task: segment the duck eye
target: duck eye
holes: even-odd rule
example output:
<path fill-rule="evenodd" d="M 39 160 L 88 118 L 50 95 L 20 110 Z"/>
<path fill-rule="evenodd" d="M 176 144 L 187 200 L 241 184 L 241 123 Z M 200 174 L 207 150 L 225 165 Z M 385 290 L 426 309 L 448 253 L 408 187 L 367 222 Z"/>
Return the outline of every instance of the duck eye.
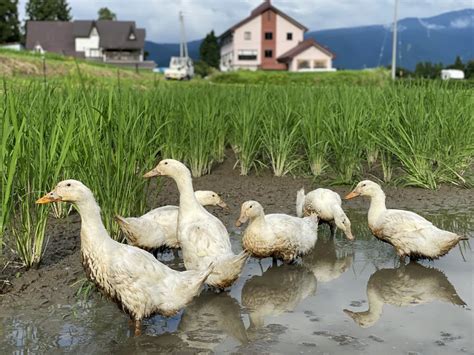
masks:
<path fill-rule="evenodd" d="M 65 186 L 70 187 L 71 185 L 71 183 L 67 183 L 67 185 Z"/>
<path fill-rule="evenodd" d="M 163 163 L 166 165 L 169 163 L 167 162 Z"/>
<path fill-rule="evenodd" d="M 216 197 L 215 193 L 214 195 L 213 193 L 212 197 Z"/>
<path fill-rule="evenodd" d="M 254 205 L 250 205 L 249 208 L 252 208 L 253 206 Z"/>

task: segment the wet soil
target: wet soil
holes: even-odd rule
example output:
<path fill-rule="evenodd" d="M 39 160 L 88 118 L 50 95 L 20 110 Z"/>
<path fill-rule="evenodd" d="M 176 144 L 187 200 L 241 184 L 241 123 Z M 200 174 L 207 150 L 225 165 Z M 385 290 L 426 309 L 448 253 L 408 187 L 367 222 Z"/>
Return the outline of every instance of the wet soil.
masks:
<path fill-rule="evenodd" d="M 304 267 L 272 266 L 268 259 L 260 264 L 252 259 L 230 292 L 220 295 L 205 292 L 177 316 L 169 319 L 154 317 L 146 321 L 144 336 L 137 339 L 122 337 L 128 333 L 126 316 L 95 292 L 90 302 L 78 301 L 76 293 L 85 276 L 80 261 L 80 219 L 77 212 L 62 220 L 50 219 L 47 230 L 49 242 L 40 268 L 26 271 L 18 267 L 8 250 L 0 276 L 0 349 L 47 350 L 58 347 L 83 352 L 159 351 L 167 352 L 185 348 L 187 352 L 212 351 L 289 353 L 294 351 L 296 344 L 300 353 L 349 353 L 386 352 L 388 342 L 403 349 L 421 353 L 426 349 L 433 353 L 455 350 L 464 353 L 473 343 L 466 336 L 466 317 L 471 317 L 472 331 L 472 291 L 465 281 L 472 273 L 472 250 L 465 247 L 436 262 L 443 270 L 432 269 L 429 263 L 421 269 L 394 267 L 395 255 L 390 247 L 373 239 L 366 227 L 367 200 L 356 199 L 343 202 L 352 223 L 357 240 L 354 244 L 326 239 L 323 231 L 314 252 L 301 260 Z M 267 169 L 245 177 L 233 168 L 235 161 L 230 158 L 214 168 L 211 174 L 194 180 L 195 190 L 213 190 L 220 194 L 230 207 L 229 211 L 211 207 L 211 212 L 218 216 L 230 230 L 233 248 L 237 251 L 241 248 L 234 222 L 238 217 L 241 203 L 249 199 L 261 201 L 267 213 L 280 212 L 294 214 L 296 191 L 302 187 L 308 191 L 322 186 L 310 178 L 292 177 L 274 177 Z M 442 227 L 473 237 L 474 223 L 473 213 L 474 190 L 445 185 L 436 191 L 414 188 L 384 187 L 388 207 L 408 209 L 427 216 Z M 398 307 L 422 302 L 417 298 L 425 290 L 416 290 L 417 285 L 443 284 L 451 296 L 435 295 L 433 305 L 420 306 L 421 313 L 388 309 L 382 317 L 389 323 L 380 322 L 368 331 L 356 329 L 359 318 L 353 314 L 368 308 L 365 288 L 373 287 L 381 293 L 390 286 L 378 281 L 388 278 L 403 281 L 408 301 L 384 299 L 384 302 Z M 161 205 L 178 203 L 178 192 L 172 179 L 160 178 L 151 184 L 148 204 L 150 209 Z M 401 343 L 412 334 L 421 318 L 437 329 L 428 328 L 419 339 L 411 339 L 406 347 Z M 160 256 L 173 268 L 182 268 L 182 262 L 169 255 Z M 431 316 L 438 312 L 445 318 L 455 314 L 453 320 L 444 324 Z M 331 186 L 342 196 L 351 191 L 352 186 Z M 452 287 L 443 272 L 456 287 L 461 300 L 453 299 Z M 13 328 L 12 334 L 2 333 L 2 313 L 4 326 Z M 288 288 L 292 290 L 286 299 L 280 298 Z M 468 304 L 465 310 L 450 305 Z M 34 345 L 22 343 L 31 338 L 35 339 Z M 414 326 L 402 325 L 408 317 Z M 33 320 L 27 317 L 28 312 L 34 312 Z M 410 289 L 415 288 L 416 294 L 411 298 Z M 246 311 L 249 321 L 241 321 Z M 37 334 L 30 335 L 34 323 Z M 1 343 L 7 340 L 9 345 L 3 348 Z M 107 343 L 106 348 L 101 348 L 101 341 Z M 48 344 L 52 337 L 57 344 Z M 253 314 L 252 307 L 260 310 Z M 341 308 L 348 308 L 344 315 Z M 354 323 L 347 314 L 352 314 Z"/>
<path fill-rule="evenodd" d="M 47 230 L 49 239 L 43 260 L 39 268 L 26 271 L 18 267 L 12 254 L 7 252 L 0 272 L 0 304 L 14 297 L 16 303 L 25 297 L 29 303 L 33 299 L 41 304 L 70 301 L 74 298 L 79 285 L 71 286 L 84 277 L 80 257 L 80 216 L 75 212 L 63 220 L 50 219 Z M 217 207 L 209 209 L 221 219 L 228 228 L 232 227 L 239 215 L 241 202 L 252 199 L 259 201 L 264 207 L 266 213 L 274 213 L 278 212 L 295 214 L 295 205 L 296 191 L 303 187 L 308 191 L 323 186 L 316 184 L 312 178 L 305 178 L 288 176 L 276 177 L 268 170 L 261 170 L 248 176 L 241 176 L 238 169 L 233 169 L 235 162 L 231 153 L 229 158 L 214 168 L 211 174 L 193 180 L 195 190 L 212 190 L 218 193 L 230 207 L 230 211 L 224 211 Z M 474 201 L 474 189 L 465 189 L 450 185 L 444 185 L 435 191 L 418 188 L 385 186 L 384 190 L 387 196 L 387 205 L 391 208 L 405 208 L 420 213 L 425 210 L 453 210 L 457 212 L 469 211 Z M 149 194 L 148 205 L 152 208 L 168 204 L 178 205 L 179 196 L 175 183 L 169 178 L 160 178 L 159 182 L 160 190 L 159 194 Z M 350 210 L 367 211 L 368 200 L 356 199 L 344 202 L 344 208 Z M 352 186 L 331 186 L 330 188 L 344 196 L 351 191 Z M 156 190 L 157 186 L 153 183 L 149 189 Z"/>

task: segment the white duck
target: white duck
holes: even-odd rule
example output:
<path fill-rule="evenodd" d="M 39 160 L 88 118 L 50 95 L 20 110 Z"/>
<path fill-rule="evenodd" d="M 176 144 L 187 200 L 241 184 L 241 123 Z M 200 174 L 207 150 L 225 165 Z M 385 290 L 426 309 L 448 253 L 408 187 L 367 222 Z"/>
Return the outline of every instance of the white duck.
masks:
<path fill-rule="evenodd" d="M 372 326 L 378 321 L 382 314 L 384 304 L 389 304 L 400 307 L 407 306 L 411 306 L 438 301 L 442 301 L 461 306 L 465 305 L 464 301 L 458 295 L 454 287 L 443 273 L 437 269 L 425 267 L 415 262 L 412 262 L 407 265 L 402 265 L 396 269 L 381 269 L 372 274 L 367 284 L 368 310 L 360 312 L 354 312 L 344 308 L 344 312 L 348 315 L 360 326 L 364 328 Z"/>
<path fill-rule="evenodd" d="M 178 216 L 179 206 L 166 205 L 152 210 L 141 216 L 136 218 L 132 217 L 125 218 L 118 215 L 115 217 L 127 240 L 128 244 L 136 246 L 146 250 L 154 250 L 162 247 L 166 247 L 176 249 L 180 247 L 177 238 Z M 206 206 L 218 206 L 222 208 L 227 208 L 227 206 L 217 193 L 210 191 L 195 191 L 196 198 L 201 205 Z"/>
<path fill-rule="evenodd" d="M 342 209 L 342 200 L 338 193 L 328 189 L 320 188 L 314 190 L 305 195 L 305 191 L 303 187 L 297 192 L 296 209 L 297 217 L 302 217 L 311 213 L 315 213 L 318 215 L 320 222 L 326 223 L 330 226 L 331 232 L 331 236 L 335 234 L 336 227 L 342 230 L 342 231 L 349 240 L 354 240 L 351 229 L 351 222 Z"/>
<path fill-rule="evenodd" d="M 302 218 L 292 216 L 284 214 L 273 214 L 265 215 L 264 210 L 260 203 L 251 200 L 243 203 L 241 207 L 241 213 L 239 218 L 236 222 L 236 226 L 238 227 L 250 220 L 249 224 L 244 233 L 243 240 L 242 239 L 244 249 L 250 252 L 254 257 L 261 258 L 272 257 L 275 259 L 281 259 L 285 262 L 291 262 L 299 256 L 305 254 L 314 247 L 317 237 L 318 217 L 314 214 L 308 217 Z"/>
<path fill-rule="evenodd" d="M 172 316 L 192 300 L 194 296 L 198 295 L 205 280 L 212 271 L 212 264 L 200 271 L 189 271 L 179 272 L 171 269 L 157 260 L 149 253 L 141 249 L 121 243 L 111 239 L 101 220 L 100 209 L 90 189 L 77 180 L 66 180 L 57 184 L 54 190 L 35 202 L 42 204 L 61 201 L 74 203 L 81 217 L 81 248 L 82 264 L 89 279 L 94 282 L 103 293 L 118 304 L 119 308 L 126 312 L 135 322 L 135 334 L 139 335 L 142 319 L 156 313 L 165 316 Z"/>
<path fill-rule="evenodd" d="M 415 213 L 408 211 L 391 209 L 387 209 L 385 203 L 386 196 L 378 184 L 369 180 L 364 180 L 359 183 L 353 191 L 346 196 L 346 199 L 350 199 L 360 196 L 367 196 L 371 198 L 368 214 L 368 225 L 373 234 L 379 239 L 392 245 L 402 261 L 407 256 L 413 259 L 421 258 L 434 259 L 444 255 L 461 240 L 467 240 L 467 237 L 460 236 L 454 233 L 440 229 L 424 218 Z"/>
<path fill-rule="evenodd" d="M 162 175 L 172 177 L 177 185 L 180 195 L 180 201 L 178 217 L 178 240 L 182 250 L 185 267 L 189 270 L 206 270 L 211 262 L 214 263 L 214 269 L 205 283 L 218 289 L 224 289 L 232 285 L 234 281 L 238 278 L 249 255 L 245 251 L 237 255 L 233 253 L 228 233 L 222 222 L 200 205 L 195 196 L 193 188 L 191 174 L 188 168 L 180 162 L 172 159 L 164 159 L 154 169 L 143 176 L 147 178 Z"/>

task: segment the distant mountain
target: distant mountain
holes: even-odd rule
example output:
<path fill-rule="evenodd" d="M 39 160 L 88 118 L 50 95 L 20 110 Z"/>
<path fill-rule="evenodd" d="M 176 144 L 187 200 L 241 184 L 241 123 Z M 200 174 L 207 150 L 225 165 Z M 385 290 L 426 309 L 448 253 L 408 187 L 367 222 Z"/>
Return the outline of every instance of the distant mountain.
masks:
<path fill-rule="evenodd" d="M 474 59 L 474 9 L 459 10 L 428 18 L 406 18 L 398 21 L 398 46 L 397 65 L 413 70 L 417 62 L 423 61 L 440 62 L 446 65 L 454 62 L 456 56 L 460 55 L 463 61 Z M 392 43 L 392 33 L 391 24 L 315 31 L 306 33 L 306 38 L 313 38 L 336 53 L 335 66 L 344 69 L 360 69 L 387 65 L 391 63 Z M 144 49 L 150 53 L 149 58 L 156 61 L 159 66 L 168 66 L 170 56 L 179 54 L 179 44 L 159 44 L 147 41 Z M 190 56 L 194 59 L 198 58 L 199 47 L 201 40 L 188 43 Z"/>

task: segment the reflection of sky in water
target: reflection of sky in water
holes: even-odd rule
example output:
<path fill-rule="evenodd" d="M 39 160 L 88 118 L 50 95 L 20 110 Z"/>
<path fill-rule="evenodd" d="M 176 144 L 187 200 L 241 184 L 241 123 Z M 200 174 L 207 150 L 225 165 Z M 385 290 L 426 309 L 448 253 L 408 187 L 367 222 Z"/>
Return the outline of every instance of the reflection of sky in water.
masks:
<path fill-rule="evenodd" d="M 187 350 L 295 353 L 375 353 L 394 354 L 412 352 L 437 354 L 470 352 L 473 347 L 473 258 L 469 243 L 464 242 L 441 259 L 433 262 L 424 261 L 417 265 L 400 268 L 392 247 L 373 238 L 367 228 L 366 213 L 350 212 L 356 243 L 349 243 L 339 232 L 334 242 L 328 238 L 328 230 L 324 225 L 320 229 L 320 238 L 314 252 L 304 257 L 301 265 L 273 266 L 270 259 L 264 259 L 260 264 L 253 259 L 247 264 L 240 278 L 229 293 L 216 294 L 206 291 L 185 309 L 172 318 L 152 317 L 144 322 L 144 336 L 133 338 L 125 315 L 118 311 L 115 305 L 98 297 L 89 302 L 72 305 L 59 305 L 37 309 L 14 309 L 0 316 L 0 353 L 47 352 L 51 349 L 61 349 L 77 352 L 146 351 L 172 351 Z M 472 210 L 457 214 L 450 211 L 420 212 L 440 227 L 473 237 L 474 221 Z M 370 303 L 372 314 L 362 321 L 364 328 L 348 314 L 366 312 Z M 237 251 L 240 247 L 240 236 L 234 234 L 231 239 Z M 454 305 L 457 296 L 468 305 L 464 307 Z"/>

